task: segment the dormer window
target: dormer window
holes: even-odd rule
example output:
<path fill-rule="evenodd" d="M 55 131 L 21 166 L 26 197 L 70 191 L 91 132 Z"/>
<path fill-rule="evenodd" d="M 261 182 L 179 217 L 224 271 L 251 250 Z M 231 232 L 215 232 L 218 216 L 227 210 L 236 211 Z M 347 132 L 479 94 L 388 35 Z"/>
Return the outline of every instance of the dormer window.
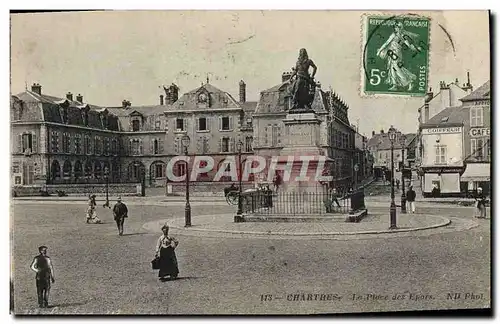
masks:
<path fill-rule="evenodd" d="M 132 121 L 132 131 L 135 132 L 140 131 L 140 121 L 137 119 L 136 119 Z"/>

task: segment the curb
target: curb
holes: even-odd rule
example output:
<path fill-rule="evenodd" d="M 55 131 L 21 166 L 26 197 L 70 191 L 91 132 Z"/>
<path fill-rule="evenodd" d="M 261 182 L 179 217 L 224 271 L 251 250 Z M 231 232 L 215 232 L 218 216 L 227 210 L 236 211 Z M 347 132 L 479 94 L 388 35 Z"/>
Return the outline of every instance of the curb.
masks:
<path fill-rule="evenodd" d="M 384 230 L 374 230 L 350 232 L 272 232 L 250 231 L 236 231 L 217 229 L 189 228 L 190 229 L 176 225 L 169 225 L 170 227 L 179 230 L 183 230 L 184 234 L 188 232 L 209 232 L 231 234 L 259 235 L 270 236 L 274 235 L 291 236 L 333 236 L 354 235 L 377 234 L 397 233 L 406 232 L 410 232 L 431 229 L 447 226 L 451 223 L 451 220 L 442 216 L 431 216 L 429 217 L 441 218 L 442 220 L 440 223 L 432 225 L 413 228 L 397 229 L 392 230 L 388 229 Z M 218 216 L 216 217 L 232 216 L 232 214 L 222 214 L 220 215 L 203 215 L 206 216 Z M 177 217 L 173 220 L 184 219 L 181 217 Z"/>

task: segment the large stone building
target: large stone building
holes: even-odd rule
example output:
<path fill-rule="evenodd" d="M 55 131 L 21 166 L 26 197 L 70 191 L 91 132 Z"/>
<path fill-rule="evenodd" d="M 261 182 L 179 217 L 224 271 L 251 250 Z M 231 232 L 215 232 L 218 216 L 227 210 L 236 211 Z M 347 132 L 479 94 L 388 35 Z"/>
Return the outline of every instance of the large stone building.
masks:
<path fill-rule="evenodd" d="M 74 101 L 73 94 L 68 93 L 65 98 L 59 98 L 43 94 L 41 85 L 34 83 L 31 89 L 12 97 L 10 113 L 11 121 L 12 183 L 16 186 L 39 186 L 47 184 L 86 183 L 95 183 L 102 182 L 105 168 L 109 173 L 110 181 L 116 182 L 120 180 L 120 158 L 122 154 L 120 146 L 121 134 L 118 119 L 105 108 L 97 107 L 84 103 L 83 97 L 79 94 Z"/>
<path fill-rule="evenodd" d="M 332 161 L 329 167 L 333 176 L 333 185 L 340 188 L 352 186 L 353 180 L 354 136 L 355 132 L 350 125 L 348 117 L 348 105 L 336 94 L 331 90 L 327 91 L 321 90 L 321 84 L 317 84 L 317 86 L 311 108 L 320 120 L 320 139 L 318 145 L 322 151 L 322 155 L 329 157 Z M 269 157 L 279 155 L 284 143 L 283 134 L 284 127 L 283 122 L 292 104 L 292 97 L 289 87 L 290 72 L 284 72 L 280 83 L 273 87 L 261 92 L 259 101 L 253 115 L 254 137 L 254 154 Z"/>
<path fill-rule="evenodd" d="M 199 155 L 209 156 L 214 159 L 214 169 L 201 174 L 193 181 L 211 185 L 220 166 L 230 172 L 228 164 L 222 164 L 228 156 L 237 154 L 238 142 L 242 143 L 242 166 L 247 155 L 277 156 L 283 146 L 283 122 L 291 103 L 291 96 L 288 90 L 288 81 L 292 73 L 284 73 L 280 84 L 270 89 L 261 92 L 258 103 L 246 101 L 246 84 L 242 81 L 238 82 L 239 96 L 238 101 L 228 92 L 219 89 L 208 82 L 180 96 L 178 92 L 179 88 L 174 84 L 165 89 L 165 96 L 161 94 L 158 105 L 136 106 L 125 99 L 119 107 L 102 107 L 84 103 L 83 96 L 77 95 L 74 101 L 71 92 L 64 99 L 44 94 L 40 85 L 34 84 L 31 89 L 11 97 L 12 175 L 13 186 L 71 185 L 103 183 L 106 169 L 110 183 L 138 183 L 144 178 L 146 186 L 165 186 L 169 180 L 167 167 L 172 166 L 174 175 L 181 176 L 185 171 L 185 162 L 168 163 L 183 153 L 181 139 L 184 134 L 190 136 L 189 156 L 191 169 L 194 162 L 204 164 L 194 158 Z M 323 91 L 319 83 L 312 107 L 321 121 L 320 145 L 324 155 L 332 158 L 331 169 L 336 187 L 350 187 L 353 182 L 355 142 L 355 131 L 350 125 L 348 117 L 348 106 L 332 91 Z M 229 177 L 223 177 L 219 181 L 235 181 Z"/>

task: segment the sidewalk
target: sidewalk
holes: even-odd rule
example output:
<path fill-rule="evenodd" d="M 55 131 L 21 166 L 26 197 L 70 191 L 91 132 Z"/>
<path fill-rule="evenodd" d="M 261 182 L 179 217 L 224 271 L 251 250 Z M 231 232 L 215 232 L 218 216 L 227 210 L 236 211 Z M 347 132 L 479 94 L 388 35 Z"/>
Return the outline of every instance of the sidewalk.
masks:
<path fill-rule="evenodd" d="M 192 218 L 192 227 L 184 227 L 184 218 L 163 219 L 145 223 L 142 228 L 156 233 L 163 224 L 168 223 L 170 227 L 178 235 L 236 238 L 254 237 L 259 238 L 289 238 L 293 239 L 300 238 L 342 239 L 365 238 L 380 237 L 380 235 L 390 237 L 398 234 L 409 235 L 414 232 L 439 229 L 443 231 L 451 224 L 451 220 L 442 216 L 422 214 L 399 215 L 397 229 L 390 230 L 386 213 L 382 214 L 371 214 L 359 223 L 349 223 L 341 221 L 309 222 L 252 222 L 234 223 L 234 214 L 204 215 Z M 460 230 L 474 227 L 479 225 L 471 220 L 454 220 L 448 231 Z"/>

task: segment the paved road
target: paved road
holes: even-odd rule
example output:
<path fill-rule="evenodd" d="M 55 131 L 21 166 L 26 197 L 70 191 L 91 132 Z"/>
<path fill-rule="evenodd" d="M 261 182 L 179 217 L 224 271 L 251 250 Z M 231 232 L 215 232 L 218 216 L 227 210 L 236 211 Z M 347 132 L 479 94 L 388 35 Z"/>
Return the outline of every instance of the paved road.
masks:
<path fill-rule="evenodd" d="M 99 207 L 100 216 L 107 223 L 100 225 L 84 225 L 85 204 L 13 204 L 13 275 L 15 283 L 15 313 L 38 313 L 33 274 L 28 267 L 40 244 L 47 244 L 57 272 L 51 302 L 55 306 L 40 313 L 90 314 L 264 314 L 292 314 L 346 312 L 391 311 L 443 308 L 453 309 L 490 306 L 490 220 L 481 220 L 480 226 L 470 230 L 423 236 L 342 241 L 237 239 L 177 236 L 180 242 L 177 252 L 181 271 L 179 280 L 161 283 L 150 267 L 157 235 L 142 230 L 142 224 L 171 215 L 183 215 L 183 206 L 130 206 L 130 217 L 125 225 L 125 236 L 118 236 L 109 211 Z M 193 223 L 198 215 L 233 212 L 234 206 L 193 206 Z M 421 211 L 466 218 L 470 217 L 470 208 L 433 208 Z M 457 298 L 447 299 L 448 293 Z"/>

